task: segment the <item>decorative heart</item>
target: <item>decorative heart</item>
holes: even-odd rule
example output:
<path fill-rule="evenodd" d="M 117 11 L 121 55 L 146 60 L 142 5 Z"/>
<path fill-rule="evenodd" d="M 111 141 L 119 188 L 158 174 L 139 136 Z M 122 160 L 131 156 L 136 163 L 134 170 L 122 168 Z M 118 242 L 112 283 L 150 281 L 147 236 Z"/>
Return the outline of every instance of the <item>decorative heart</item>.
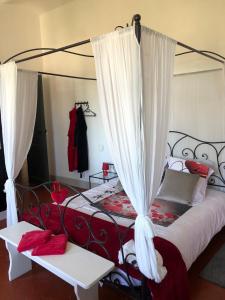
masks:
<path fill-rule="evenodd" d="M 51 192 L 51 197 L 53 201 L 59 204 L 60 204 L 65 200 L 68 195 L 68 190 L 65 188 L 57 192 Z"/>

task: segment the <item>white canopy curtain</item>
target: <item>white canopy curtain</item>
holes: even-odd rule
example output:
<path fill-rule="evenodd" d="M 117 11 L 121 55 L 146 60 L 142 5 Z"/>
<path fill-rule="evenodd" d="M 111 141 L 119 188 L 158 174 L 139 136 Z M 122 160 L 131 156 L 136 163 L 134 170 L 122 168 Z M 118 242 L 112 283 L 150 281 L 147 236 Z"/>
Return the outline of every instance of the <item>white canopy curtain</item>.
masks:
<path fill-rule="evenodd" d="M 8 178 L 5 184 L 5 188 L 7 205 L 7 226 L 14 224 L 18 221 L 16 206 L 16 197 L 14 183 L 15 178 L 17 177 L 27 156 L 32 140 L 36 115 L 37 93 L 37 73 L 26 71 L 17 71 L 17 67 L 14 61 L 0 66 L 0 106 L 1 112 L 2 132 L 6 169 Z"/>
<path fill-rule="evenodd" d="M 99 98 L 103 121 L 109 146 L 115 166 L 122 184 L 138 215 L 135 222 L 135 244 L 137 260 L 140 270 L 145 276 L 158 282 L 164 278 L 167 272 L 160 257 L 155 250 L 152 239 L 154 235 L 154 226 L 148 216 L 151 203 L 158 189 L 162 175 L 166 148 L 171 83 L 173 71 L 176 42 L 165 36 L 144 27 L 141 30 L 141 45 L 137 43 L 133 26 L 92 39 L 92 44 L 95 60 Z"/>

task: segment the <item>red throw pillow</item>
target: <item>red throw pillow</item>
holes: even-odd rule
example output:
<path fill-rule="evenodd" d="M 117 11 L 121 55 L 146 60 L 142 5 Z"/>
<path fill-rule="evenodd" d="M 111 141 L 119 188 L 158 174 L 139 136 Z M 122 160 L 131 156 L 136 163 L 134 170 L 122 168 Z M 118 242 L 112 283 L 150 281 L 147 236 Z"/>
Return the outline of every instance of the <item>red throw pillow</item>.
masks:
<path fill-rule="evenodd" d="M 26 233 L 22 235 L 22 237 L 17 248 L 18 252 L 26 251 L 43 244 L 47 242 L 50 239 L 52 232 L 51 230 L 35 230 Z"/>
<path fill-rule="evenodd" d="M 68 240 L 67 236 L 64 234 L 58 234 L 60 235 L 53 236 L 44 244 L 37 247 L 33 249 L 32 254 L 32 256 L 54 255 L 64 254 L 66 249 L 67 240 Z"/>
<path fill-rule="evenodd" d="M 188 161 L 185 161 L 185 165 L 188 169 L 190 173 L 195 174 L 197 174 L 204 178 L 206 178 L 208 175 L 209 171 L 209 167 L 205 165 L 195 161 L 190 160 L 186 160 Z"/>

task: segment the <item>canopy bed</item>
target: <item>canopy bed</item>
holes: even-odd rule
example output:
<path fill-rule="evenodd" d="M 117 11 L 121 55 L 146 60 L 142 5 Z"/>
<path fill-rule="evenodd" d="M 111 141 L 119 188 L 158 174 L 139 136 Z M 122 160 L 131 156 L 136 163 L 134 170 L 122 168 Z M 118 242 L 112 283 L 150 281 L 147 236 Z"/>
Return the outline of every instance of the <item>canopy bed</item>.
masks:
<path fill-rule="evenodd" d="M 140 286 L 142 278 L 135 267 L 135 255 L 121 246 L 133 237 L 134 216 L 125 216 L 124 211 L 110 210 L 109 206 L 100 207 L 96 204 L 113 197 L 114 204 L 119 201 L 119 195 L 115 180 L 82 193 L 77 192 L 71 187 L 71 195 L 61 204 L 42 203 L 42 199 L 46 197 L 41 188 L 46 189 L 46 194 L 52 191 L 49 183 L 34 188 L 17 185 L 18 199 L 20 220 L 24 220 L 44 228 L 50 228 L 56 232 L 66 232 L 70 240 L 114 262 L 117 268 L 102 280 L 106 284 L 115 284 L 134 297 L 140 297 Z M 215 188 L 224 189 L 225 185 L 224 162 L 221 158 L 225 149 L 225 142 L 211 142 L 199 140 L 180 132 L 169 132 L 168 154 L 190 159 L 206 157 L 209 161 L 216 156 L 215 172 L 209 179 L 209 187 L 206 192 L 206 196 L 203 202 L 190 208 L 187 212 L 170 221 L 169 226 L 158 222 L 157 218 L 152 213 L 152 219 L 155 224 L 155 234 L 175 245 L 181 254 L 187 270 L 206 247 L 211 239 L 224 226 L 225 200 L 225 194 Z M 156 288 L 162 292 L 167 284 L 163 281 Z M 176 158 L 176 164 L 182 169 L 182 158 Z M 156 293 L 155 287 L 151 283 L 147 285 Z M 121 247 L 120 263 L 118 263 L 118 252 Z M 156 299 L 163 299 L 161 294 L 155 294 Z M 178 282 L 182 289 L 185 285 L 182 280 Z M 27 199 L 29 199 L 30 207 L 27 207 Z M 167 212 L 178 213 L 167 209 Z M 166 256 L 172 257 L 173 252 Z M 129 265 L 133 264 L 134 270 Z M 146 293 L 142 296 L 145 300 Z M 159 215 L 163 212 L 158 210 Z M 174 257 L 172 261 L 177 262 Z M 146 283 L 142 281 L 144 287 Z"/>
<path fill-rule="evenodd" d="M 135 223 L 128 224 L 128 230 L 110 214 L 104 210 L 96 211 L 91 205 L 85 210 L 94 211 L 88 221 L 84 221 L 83 206 L 77 208 L 81 209 L 75 219 L 83 220 L 89 229 L 88 242 L 83 242 L 75 236 L 70 238 L 85 247 L 96 245 L 101 247 L 100 255 L 109 255 L 104 245 L 108 241 L 105 237 L 105 231 L 101 229 L 96 236 L 95 232 L 100 226 L 107 227 L 105 221 L 97 221 L 98 214 L 105 215 L 115 226 L 117 232 L 109 234 L 117 239 L 117 252 L 120 248 L 128 285 L 135 291 L 130 276 L 142 279 L 143 286 L 149 286 L 155 299 L 163 299 L 161 294 L 157 294 L 158 284 L 162 286 L 163 293 L 168 287 L 168 276 L 172 274 L 170 268 L 172 262 L 163 253 L 163 249 L 169 249 L 178 259 L 172 267 L 174 272 L 178 265 L 176 276 L 181 274 L 185 267 L 189 268 L 193 261 L 205 247 L 209 241 L 203 241 L 191 258 L 185 260 L 185 255 L 180 248 L 183 242 L 177 242 L 172 237 L 176 235 L 172 228 L 184 218 L 189 215 L 193 219 L 200 206 L 193 207 L 167 228 L 171 233 L 171 243 L 167 234 L 160 235 L 153 224 L 149 215 L 149 210 L 157 193 L 163 173 L 168 129 L 168 113 L 170 102 L 170 93 L 176 44 L 224 64 L 223 60 L 205 52 L 199 51 L 140 25 L 140 15 L 134 15 L 135 26 L 121 29 L 108 34 L 28 57 L 1 66 L 1 112 L 2 116 L 12 117 L 12 111 L 7 110 L 6 99 L 16 105 L 16 63 L 47 55 L 91 42 L 95 60 L 99 98 L 105 128 L 114 163 L 123 187 L 136 213 Z M 9 155 L 6 159 L 7 173 L 9 178 L 6 183 L 8 211 L 8 225 L 16 223 L 17 218 L 14 181 L 23 163 L 30 145 L 30 140 L 33 130 L 31 125 L 28 134 L 21 128 L 21 134 L 27 137 L 26 144 L 21 137 L 12 145 L 7 146 L 8 135 L 16 136 L 16 128 L 20 128 L 20 124 L 11 124 L 3 121 L 3 140 L 5 151 L 9 149 Z M 45 227 L 50 213 L 58 214 L 59 228 L 69 234 L 66 222 L 67 211 L 71 213 L 70 203 L 80 195 L 90 204 L 93 202 L 84 194 L 75 191 L 76 195 L 66 202 L 65 206 L 51 205 L 51 211 L 47 206 L 31 208 L 31 222 L 38 221 L 38 225 Z M 122 246 L 134 236 L 135 243 L 135 259 L 140 272 L 137 276 L 137 268 L 132 268 L 126 262 L 129 256 Z M 177 288 L 177 295 L 174 299 L 184 299 L 185 290 L 181 291 L 177 286 L 170 286 L 171 291 Z M 224 226 L 220 218 L 219 222 L 213 226 L 212 234 L 209 239 Z M 23 154 L 16 172 L 10 172 L 19 157 L 13 153 Z M 222 197 L 219 193 L 218 207 L 220 212 L 224 210 Z M 217 161 L 217 170 L 220 175 L 216 177 L 223 181 L 221 170 L 222 164 Z M 151 296 L 148 290 L 143 288 L 142 295 L 143 299 Z M 186 288 L 186 277 L 181 275 L 182 288 Z M 200 158 L 194 148 L 192 158 Z M 36 197 L 35 188 L 27 189 Z M 29 215 L 22 213 L 21 217 L 30 219 Z M 16 148 L 23 141 L 24 149 Z M 42 73 L 48 75 L 65 76 L 61 74 Z M 179 139 L 171 149 L 172 155 Z M 15 80 L 11 85 L 8 78 Z M 92 230 L 92 224 L 97 223 L 96 227 Z M 202 213 L 204 221 L 207 214 Z M 75 228 L 82 227 L 79 222 Z M 22 111 L 27 114 L 27 107 Z M 212 213 L 212 220 L 217 213 Z M 8 166 L 10 159 L 13 165 Z M 80 79 L 86 79 L 82 77 L 73 77 Z M 121 230 L 127 232 L 121 235 Z M 12 92 L 8 95 L 9 87 Z M 90 81 L 94 78 L 85 78 Z M 33 105 L 33 114 L 36 106 Z M 198 141 L 205 144 L 209 142 Z M 218 197 L 213 194 L 211 198 Z M 70 215 L 70 220 L 75 216 Z M 48 190 L 48 186 L 42 185 Z"/>

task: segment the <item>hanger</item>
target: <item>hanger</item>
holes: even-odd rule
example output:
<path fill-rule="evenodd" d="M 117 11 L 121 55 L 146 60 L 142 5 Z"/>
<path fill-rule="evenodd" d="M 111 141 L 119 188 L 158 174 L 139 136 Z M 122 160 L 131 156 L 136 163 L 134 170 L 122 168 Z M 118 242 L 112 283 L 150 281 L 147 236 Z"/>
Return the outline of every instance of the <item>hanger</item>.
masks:
<path fill-rule="evenodd" d="M 95 117 L 96 115 L 96 113 L 92 111 L 89 107 L 89 105 L 88 101 L 84 101 L 86 102 L 75 102 L 75 106 L 79 106 L 78 105 L 82 107 L 83 106 L 85 106 L 85 109 L 83 111 L 85 116 L 90 117 Z"/>
<path fill-rule="evenodd" d="M 85 116 L 94 117 L 96 116 L 96 113 L 92 111 L 89 107 L 89 106 L 88 102 L 86 105 L 86 109 L 84 110 L 84 114 Z"/>

